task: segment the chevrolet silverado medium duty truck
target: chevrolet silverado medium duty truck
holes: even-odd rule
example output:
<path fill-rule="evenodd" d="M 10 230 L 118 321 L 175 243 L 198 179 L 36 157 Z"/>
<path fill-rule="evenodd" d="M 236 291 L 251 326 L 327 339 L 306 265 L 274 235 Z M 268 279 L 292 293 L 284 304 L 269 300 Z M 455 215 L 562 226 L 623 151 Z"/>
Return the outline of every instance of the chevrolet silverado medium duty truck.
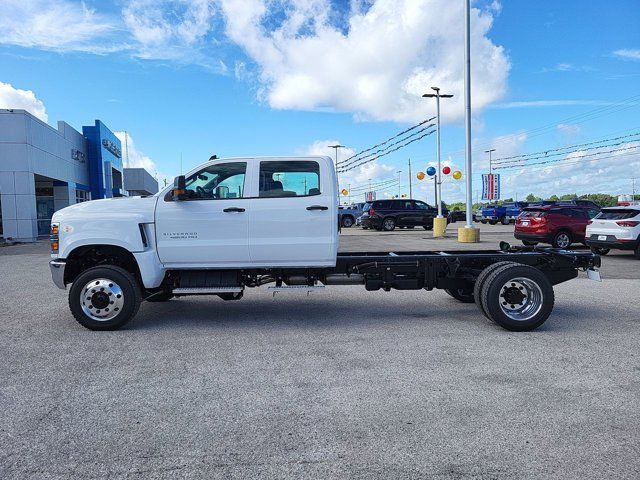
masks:
<path fill-rule="evenodd" d="M 484 316 L 509 330 L 526 331 L 540 326 L 550 315 L 554 302 L 553 285 L 575 278 L 581 269 L 599 280 L 600 257 L 590 252 L 577 252 L 552 248 L 512 247 L 504 243 L 500 249 L 476 251 L 387 251 L 338 253 L 339 234 L 336 174 L 330 157 L 278 157 L 213 159 L 184 176 L 176 177 L 175 182 L 154 196 L 105 199 L 76 204 L 54 213 L 51 226 L 51 270 L 54 283 L 63 290 L 69 286 L 69 306 L 77 322 L 92 330 L 109 330 L 121 327 L 134 317 L 142 301 L 159 302 L 190 295 L 213 295 L 228 301 L 241 300 L 245 289 L 263 286 L 278 291 L 309 291 L 327 286 L 361 285 L 368 290 L 422 290 L 443 289 L 459 302 L 476 303 Z"/>

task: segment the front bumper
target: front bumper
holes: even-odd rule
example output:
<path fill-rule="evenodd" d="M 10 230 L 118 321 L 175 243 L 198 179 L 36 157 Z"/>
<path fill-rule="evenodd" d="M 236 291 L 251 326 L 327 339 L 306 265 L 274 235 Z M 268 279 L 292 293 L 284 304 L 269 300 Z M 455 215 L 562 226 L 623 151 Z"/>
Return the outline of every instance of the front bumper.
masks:
<path fill-rule="evenodd" d="M 64 274 L 66 263 L 62 260 L 53 260 L 49 262 L 53 283 L 59 288 L 64 290 L 66 287 L 64 280 Z"/>

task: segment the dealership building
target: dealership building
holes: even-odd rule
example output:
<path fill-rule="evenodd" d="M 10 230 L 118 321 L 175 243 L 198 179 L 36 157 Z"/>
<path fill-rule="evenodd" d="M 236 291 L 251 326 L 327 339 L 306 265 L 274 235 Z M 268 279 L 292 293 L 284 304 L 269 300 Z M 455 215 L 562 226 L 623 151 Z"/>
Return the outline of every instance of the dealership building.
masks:
<path fill-rule="evenodd" d="M 69 205 L 87 200 L 120 196 L 155 194 L 158 190 L 158 184 L 149 172 L 140 168 L 123 168 L 122 147 L 120 141 L 108 127 L 98 119 L 93 125 L 82 127 L 82 134 L 65 122 L 59 120 L 56 129 L 24 110 L 14 109 L 0 109 L 0 199 L 1 225 L 0 236 L 12 241 L 34 241 L 38 237 L 49 233 L 50 220 L 54 212 Z"/>

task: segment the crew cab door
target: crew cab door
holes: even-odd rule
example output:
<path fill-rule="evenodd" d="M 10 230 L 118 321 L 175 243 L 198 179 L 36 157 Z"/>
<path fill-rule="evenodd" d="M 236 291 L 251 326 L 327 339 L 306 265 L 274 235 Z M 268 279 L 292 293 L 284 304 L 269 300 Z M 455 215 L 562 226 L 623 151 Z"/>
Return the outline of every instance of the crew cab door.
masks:
<path fill-rule="evenodd" d="M 244 266 L 249 265 L 248 226 L 249 207 L 250 201 L 244 193 L 248 162 L 224 160 L 210 163 L 185 178 L 186 196 L 185 200 L 174 200 L 171 192 L 159 200 L 156 209 L 156 239 L 159 258 L 165 265 L 185 267 L 221 267 Z"/>
<path fill-rule="evenodd" d="M 335 178 L 328 170 L 328 165 L 324 160 L 320 159 L 272 159 L 259 160 L 257 182 L 258 192 L 257 197 L 251 200 L 249 211 L 249 252 L 253 265 L 260 266 L 335 266 L 337 247 L 337 235 L 338 213 L 335 185 L 331 185 Z"/>

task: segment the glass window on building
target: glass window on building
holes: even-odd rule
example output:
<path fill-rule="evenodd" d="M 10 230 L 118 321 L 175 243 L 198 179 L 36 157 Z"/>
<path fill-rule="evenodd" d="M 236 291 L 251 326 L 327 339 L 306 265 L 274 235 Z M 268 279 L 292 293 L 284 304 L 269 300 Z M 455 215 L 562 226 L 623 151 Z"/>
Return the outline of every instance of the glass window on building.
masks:
<path fill-rule="evenodd" d="M 76 189 L 76 199 L 75 197 L 76 203 L 81 203 L 90 200 L 90 192 L 85 190 Z"/>
<path fill-rule="evenodd" d="M 36 181 L 36 205 L 37 219 L 38 235 L 48 235 L 50 230 L 50 225 L 51 219 L 55 210 L 54 203 L 53 182 L 49 181 Z"/>

